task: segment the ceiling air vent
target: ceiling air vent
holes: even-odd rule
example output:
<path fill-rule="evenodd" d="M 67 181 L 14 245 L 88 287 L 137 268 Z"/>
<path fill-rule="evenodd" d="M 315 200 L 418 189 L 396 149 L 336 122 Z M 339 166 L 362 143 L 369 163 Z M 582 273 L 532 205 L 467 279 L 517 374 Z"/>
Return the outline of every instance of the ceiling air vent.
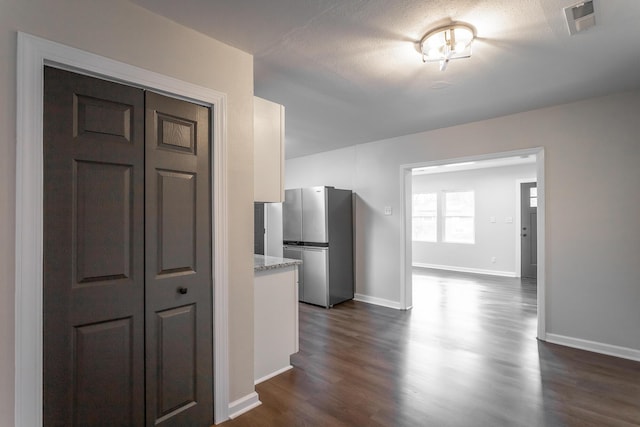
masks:
<path fill-rule="evenodd" d="M 593 1 L 585 1 L 563 9 L 564 10 L 570 34 L 573 35 L 579 32 L 586 30 L 591 27 L 595 26 L 595 17 Z"/>

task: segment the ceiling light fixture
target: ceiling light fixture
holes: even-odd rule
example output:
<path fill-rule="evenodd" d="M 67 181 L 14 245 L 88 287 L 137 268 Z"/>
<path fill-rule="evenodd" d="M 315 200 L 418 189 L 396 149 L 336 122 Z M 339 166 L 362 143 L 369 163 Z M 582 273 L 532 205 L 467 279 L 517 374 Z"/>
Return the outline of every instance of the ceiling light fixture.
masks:
<path fill-rule="evenodd" d="M 420 48 L 423 58 L 423 62 L 439 62 L 441 71 L 445 71 L 450 60 L 471 57 L 471 45 L 476 35 L 475 30 L 472 26 L 462 23 L 452 23 L 452 24 L 437 28 L 427 33 L 420 42 Z"/>

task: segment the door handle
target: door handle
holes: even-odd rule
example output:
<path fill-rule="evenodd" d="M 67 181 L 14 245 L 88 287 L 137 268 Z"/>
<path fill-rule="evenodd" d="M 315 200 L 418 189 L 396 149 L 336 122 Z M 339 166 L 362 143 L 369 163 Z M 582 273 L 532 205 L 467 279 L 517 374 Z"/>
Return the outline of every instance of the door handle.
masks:
<path fill-rule="evenodd" d="M 188 290 L 188 288 L 184 287 L 179 287 L 178 289 L 178 293 L 183 294 L 181 295 L 187 294 Z"/>
<path fill-rule="evenodd" d="M 522 234 L 522 237 L 526 237 L 528 235 L 526 234 Z"/>

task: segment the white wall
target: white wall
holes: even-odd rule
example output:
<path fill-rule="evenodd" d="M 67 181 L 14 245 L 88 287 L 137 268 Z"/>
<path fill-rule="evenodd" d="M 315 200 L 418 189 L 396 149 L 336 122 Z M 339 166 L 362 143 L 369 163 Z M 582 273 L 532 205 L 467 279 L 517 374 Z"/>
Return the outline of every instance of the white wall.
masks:
<path fill-rule="evenodd" d="M 543 146 L 545 151 L 546 227 L 546 330 L 555 334 L 640 350 L 640 270 L 637 263 L 640 250 L 640 199 L 637 187 L 640 180 L 640 119 L 640 91 L 631 91 L 479 122 L 384 140 L 313 156 L 291 159 L 286 164 L 286 186 L 292 187 L 338 183 L 357 191 L 356 233 L 356 289 L 358 293 L 400 303 L 400 247 L 401 237 L 400 198 L 400 165 L 488 154 Z M 384 205 L 393 207 L 394 216 L 383 216 Z"/>
<path fill-rule="evenodd" d="M 0 291 L 2 295 L 0 302 L 0 426 L 14 425 L 14 299 L 15 267 L 16 107 L 16 34 L 21 31 L 219 91 L 227 94 L 228 171 L 229 199 L 229 257 L 230 397 L 232 401 L 253 392 L 253 232 L 253 199 L 253 60 L 252 56 L 147 11 L 124 0 L 96 1 L 50 0 L 0 0 Z"/>
<path fill-rule="evenodd" d="M 446 243 L 441 240 L 437 242 L 412 241 L 413 264 L 419 266 L 429 265 L 496 274 L 515 276 L 516 272 L 516 248 L 516 179 L 536 177 L 536 164 L 521 165 L 479 169 L 466 171 L 416 175 L 412 177 L 412 193 L 436 193 L 442 195 L 442 191 L 475 191 L 475 244 Z M 442 228 L 442 222 L 439 218 L 439 227 Z M 496 222 L 489 221 L 492 216 Z M 511 217 L 511 223 L 506 219 Z"/>
<path fill-rule="evenodd" d="M 356 175 L 355 170 L 357 166 L 356 159 L 358 148 L 354 146 L 338 150 L 329 151 L 312 156 L 287 160 L 285 166 L 285 189 L 301 188 L 315 186 L 331 186 L 341 189 L 353 189 L 355 182 L 354 180 Z"/>

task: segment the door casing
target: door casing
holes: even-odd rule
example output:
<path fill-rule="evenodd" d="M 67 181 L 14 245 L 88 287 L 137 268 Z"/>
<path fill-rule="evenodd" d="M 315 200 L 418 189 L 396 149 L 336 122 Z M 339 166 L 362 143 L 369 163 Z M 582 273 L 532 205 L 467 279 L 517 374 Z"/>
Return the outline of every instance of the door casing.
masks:
<path fill-rule="evenodd" d="M 214 421 L 219 423 L 227 419 L 229 414 L 228 339 L 228 218 L 226 213 L 228 204 L 227 177 L 226 94 L 84 51 L 19 32 L 17 53 L 16 194 L 15 293 L 15 427 L 42 426 L 43 345 L 42 265 L 43 257 L 43 131 L 43 67 L 47 65 L 159 92 L 212 108 L 210 122 L 212 127 L 211 174 L 212 231 L 214 276 L 213 280 L 214 356 Z"/>

